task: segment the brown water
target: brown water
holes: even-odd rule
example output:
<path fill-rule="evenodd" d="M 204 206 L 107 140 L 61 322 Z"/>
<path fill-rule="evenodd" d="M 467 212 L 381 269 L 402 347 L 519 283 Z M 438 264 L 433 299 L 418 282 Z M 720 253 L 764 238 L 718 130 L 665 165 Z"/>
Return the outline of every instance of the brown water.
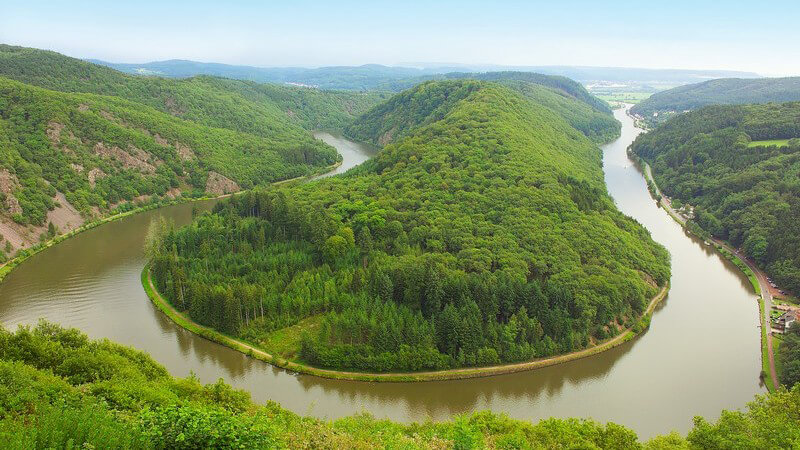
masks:
<path fill-rule="evenodd" d="M 322 178 L 342 173 L 364 162 L 372 157 L 377 153 L 377 149 L 371 146 L 351 141 L 342 136 L 340 133 L 319 131 L 314 133 L 314 137 L 336 148 L 343 159 L 341 165 L 334 170 L 320 176 Z"/>
<path fill-rule="evenodd" d="M 536 371 L 478 379 L 410 384 L 384 384 L 338 381 L 291 374 L 201 338 L 179 328 L 152 306 L 138 280 L 144 264 L 142 244 L 149 221 L 162 214 L 181 224 L 190 221 L 192 205 L 181 205 L 147 212 L 85 232 L 35 256 L 13 271 L 0 286 L 0 322 L 6 327 L 35 323 L 40 317 L 82 329 L 93 338 L 104 337 L 148 352 L 178 377 L 193 372 L 206 383 L 222 378 L 236 387 L 248 390 L 259 403 L 270 399 L 297 413 L 332 419 L 368 410 L 377 417 L 402 421 L 445 420 L 456 414 L 488 409 L 531 421 L 547 417 L 586 417 L 625 424 L 646 437 L 675 430 L 686 432 L 694 415 L 716 418 L 722 409 L 740 408 L 765 389 L 759 385 L 760 358 L 757 304 L 746 279 L 731 265 L 699 242 L 691 238 L 649 197 L 643 178 L 624 151 L 638 132 L 622 110 L 615 113 L 623 125 L 622 138 L 603 148 L 607 187 L 621 210 L 640 221 L 672 253 L 673 271 L 671 293 L 655 312 L 650 330 L 639 339 L 593 357 Z M 326 142 L 349 147 L 341 153 L 368 155 L 371 150 L 332 135 Z"/>

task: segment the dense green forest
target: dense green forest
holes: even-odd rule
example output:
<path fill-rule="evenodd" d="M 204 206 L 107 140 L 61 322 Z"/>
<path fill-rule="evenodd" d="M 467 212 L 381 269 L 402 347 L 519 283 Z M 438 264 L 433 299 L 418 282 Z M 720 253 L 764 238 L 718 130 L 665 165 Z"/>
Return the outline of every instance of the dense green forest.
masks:
<path fill-rule="evenodd" d="M 117 96 L 149 105 L 165 112 L 212 126 L 229 128 L 254 134 L 273 136 L 275 124 L 290 122 L 309 129 L 342 129 L 356 117 L 386 98 L 388 94 L 382 90 L 362 92 L 331 91 L 204 76 L 199 76 L 180 80 L 126 75 L 115 70 L 51 52 L 0 44 L 0 75 L 51 89 L 73 92 L 87 92 Z M 506 83 L 527 93 L 566 117 L 572 125 L 599 142 L 615 137 L 614 130 L 618 125 L 608 114 L 610 110 L 607 104 L 588 93 L 579 83 L 564 77 L 525 72 L 490 72 L 486 73 L 452 73 L 435 76 L 442 79 L 468 78 Z M 406 78 L 385 89 L 405 89 L 428 79 L 423 77 Z"/>
<path fill-rule="evenodd" d="M 245 99 L 258 103 L 275 104 L 298 124 L 309 130 L 341 130 L 351 123 L 354 119 L 374 106 L 390 97 L 390 93 L 383 91 L 350 92 L 342 91 L 329 91 L 290 86 L 283 86 L 272 84 L 264 84 L 219 78 L 201 77 L 207 84 L 215 86 L 220 89 L 240 94 Z"/>
<path fill-rule="evenodd" d="M 355 92 L 331 91 L 201 76 L 181 80 L 127 75 L 108 68 L 47 51 L 0 45 L 0 75 L 51 89 L 75 92 L 87 92 L 118 96 L 145 104 L 171 114 L 212 126 L 228 128 L 253 134 L 272 136 L 278 131 L 289 134 L 298 130 L 287 126 L 286 130 L 276 130 L 276 124 L 296 124 L 309 129 L 342 129 L 356 117 L 389 96 L 383 91 Z M 598 142 L 606 141 L 618 135 L 618 123 L 611 117 L 608 105 L 590 94 L 578 83 L 567 78 L 522 72 L 490 72 L 481 74 L 457 73 L 436 76 L 443 79 L 470 78 L 506 83 L 524 92 L 567 118 L 571 124 Z M 416 76 L 385 89 L 408 88 L 425 80 Z"/>
<path fill-rule="evenodd" d="M 780 383 L 790 388 L 796 385 L 800 386 L 800 323 L 795 322 L 789 329 L 783 337 L 778 358 L 782 366 Z"/>
<path fill-rule="evenodd" d="M 437 448 L 475 449 L 480 448 L 692 449 L 721 448 L 742 449 L 793 448 L 800 444 L 800 386 L 768 396 L 759 396 L 744 412 L 724 412 L 716 423 L 697 418 L 686 438 L 674 433 L 641 442 L 633 431 L 613 423 L 603 425 L 590 420 L 570 419 L 548 419 L 533 424 L 486 412 L 457 417 L 451 422 L 403 425 L 364 414 L 328 422 L 296 415 L 271 402 L 263 406 L 254 404 L 245 392 L 235 390 L 221 381 L 203 386 L 196 378 L 176 379 L 146 354 L 105 340 L 93 342 L 79 331 L 43 322 L 37 326 L 12 332 L 0 329 L 0 441 L 6 449 L 54 448 L 153 449 L 230 448 L 408 448 L 412 449 Z"/>
<path fill-rule="evenodd" d="M 600 151 L 590 140 L 549 109 L 502 85 L 470 80 L 425 83 L 395 97 L 358 119 L 350 131 L 364 140 L 379 141 L 387 123 L 398 135 L 372 160 L 342 176 L 298 186 L 257 190 L 225 201 L 187 227 L 176 230 L 158 224 L 147 245 L 158 290 L 198 322 L 263 346 L 275 330 L 298 324 L 296 347 L 284 355 L 316 366 L 369 371 L 411 371 L 514 362 L 586 348 L 636 323 L 650 300 L 670 278 L 667 250 L 652 241 L 646 229 L 617 211 L 604 186 Z"/>
<path fill-rule="evenodd" d="M 800 103 L 724 106 L 708 107 L 678 116 L 651 132 L 638 136 L 631 150 L 652 164 L 656 181 L 665 194 L 683 203 L 694 206 L 694 222 L 710 233 L 743 249 L 746 254 L 762 267 L 783 287 L 800 293 L 800 138 Z M 786 146 L 761 145 L 757 142 L 785 138 Z"/>
<path fill-rule="evenodd" d="M 527 82 L 545 86 L 560 92 L 565 95 L 574 98 L 591 106 L 594 110 L 611 114 L 611 109 L 607 103 L 593 96 L 579 83 L 571 79 L 562 76 L 548 75 L 530 72 L 517 72 L 505 71 L 503 72 L 489 72 L 476 74 L 464 73 L 453 73 L 442 75 L 446 79 L 462 79 L 466 78 L 503 83 L 510 82 Z"/>
<path fill-rule="evenodd" d="M 637 104 L 632 108 L 631 112 L 642 116 L 651 124 L 661 123 L 676 113 L 711 105 L 726 105 L 800 101 L 800 77 L 788 77 L 784 78 L 729 78 L 717 79 L 695 84 L 686 85 L 655 93 L 647 99 Z M 658 114 L 655 118 L 654 113 Z"/>
<path fill-rule="evenodd" d="M 140 104 L 107 96 L 54 92 L 0 77 L 0 141 L 4 150 L 0 156 L 0 168 L 6 175 L 8 191 L 4 191 L 4 212 L 19 224 L 46 225 L 47 212 L 55 207 L 53 197 L 59 192 L 85 217 L 108 210 L 114 205 L 144 196 L 179 195 L 179 191 L 201 195 L 207 192 L 221 193 L 303 175 L 334 163 L 339 157 L 334 149 L 306 135 L 296 136 L 277 134 L 270 138 L 202 125 L 171 116 Z M 16 202 L 7 202 L 12 196 Z"/>

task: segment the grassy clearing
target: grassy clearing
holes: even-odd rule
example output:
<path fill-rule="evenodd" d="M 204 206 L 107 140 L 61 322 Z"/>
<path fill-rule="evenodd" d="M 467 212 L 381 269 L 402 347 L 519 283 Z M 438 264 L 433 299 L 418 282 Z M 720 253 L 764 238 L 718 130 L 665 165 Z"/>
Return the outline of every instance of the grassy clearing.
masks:
<path fill-rule="evenodd" d="M 748 147 L 771 146 L 783 147 L 788 145 L 789 139 L 779 139 L 777 140 L 771 140 L 751 141 L 748 145 Z"/>
<path fill-rule="evenodd" d="M 302 336 L 304 332 L 309 332 L 313 333 L 320 325 L 323 319 L 323 315 L 317 315 L 302 320 L 296 324 L 292 326 L 274 331 L 269 334 L 266 339 L 260 342 L 260 347 L 267 349 L 273 353 L 287 359 L 296 359 L 300 351 Z"/>

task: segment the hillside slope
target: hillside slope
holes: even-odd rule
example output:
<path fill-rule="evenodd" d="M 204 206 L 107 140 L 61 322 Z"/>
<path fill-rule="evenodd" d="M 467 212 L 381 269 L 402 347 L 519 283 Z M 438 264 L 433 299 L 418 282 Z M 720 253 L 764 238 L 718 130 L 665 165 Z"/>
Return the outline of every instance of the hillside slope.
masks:
<path fill-rule="evenodd" d="M 784 287 L 800 293 L 800 131 L 800 102 L 780 104 L 719 106 L 708 107 L 678 116 L 652 131 L 638 137 L 633 146 L 633 151 L 652 164 L 655 178 L 665 194 L 694 207 L 695 222 L 707 231 L 740 247 Z"/>
<path fill-rule="evenodd" d="M 85 220 L 101 217 L 123 203 L 151 201 L 156 198 L 183 195 L 220 194 L 306 174 L 334 163 L 339 158 L 335 150 L 305 135 L 294 136 L 278 135 L 271 138 L 205 126 L 165 114 L 147 106 L 114 97 L 56 92 L 28 85 L 0 77 L 0 187 L 2 198 L 0 213 L 0 234 L 11 246 L 3 249 L 6 256 L 16 249 L 37 242 L 51 222 L 57 231 L 65 232 L 80 226 Z"/>
<path fill-rule="evenodd" d="M 631 109 L 632 113 L 642 116 L 651 123 L 660 123 L 674 114 L 710 105 L 719 105 L 800 101 L 800 77 L 788 77 L 784 78 L 760 78 L 750 79 L 728 78 L 711 80 L 701 83 L 682 86 L 656 93 L 647 99 L 637 104 Z"/>
<path fill-rule="evenodd" d="M 303 127 L 339 127 L 382 99 L 381 95 L 350 92 L 332 92 L 275 85 L 260 87 L 254 83 L 203 76 L 180 80 L 128 75 L 109 68 L 69 57 L 53 52 L 0 44 L 0 75 L 9 78 L 53 90 L 90 93 L 114 96 L 141 103 L 172 115 L 213 127 L 226 128 L 265 137 L 297 140 L 312 139 Z"/>
<path fill-rule="evenodd" d="M 369 371 L 407 371 L 496 364 L 582 349 L 635 323 L 649 301 L 669 279 L 668 256 L 643 227 L 619 213 L 604 188 L 600 151 L 591 141 L 550 110 L 501 85 L 471 80 L 426 83 L 400 94 L 358 120 L 355 124 L 397 123 L 398 135 L 372 160 L 342 176 L 295 187 L 260 191 L 228 200 L 213 213 L 176 232 L 164 231 L 154 250 L 153 273 L 160 291 L 198 322 L 268 347 L 272 331 L 298 323 L 308 331 L 281 355 L 319 366 Z"/>
<path fill-rule="evenodd" d="M 350 92 L 344 91 L 327 91 L 302 87 L 280 86 L 273 84 L 264 84 L 219 78 L 203 77 L 204 81 L 221 89 L 236 93 L 253 102 L 275 104 L 299 125 L 309 130 L 338 130 L 342 129 L 367 110 L 390 97 L 389 93 L 382 91 Z"/>

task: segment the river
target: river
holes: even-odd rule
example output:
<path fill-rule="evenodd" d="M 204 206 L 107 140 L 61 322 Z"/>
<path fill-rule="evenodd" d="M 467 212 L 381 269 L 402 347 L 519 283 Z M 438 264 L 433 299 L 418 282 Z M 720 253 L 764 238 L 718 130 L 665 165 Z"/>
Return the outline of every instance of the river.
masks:
<path fill-rule="evenodd" d="M 367 410 L 377 417 L 403 421 L 446 420 L 457 414 L 488 409 L 516 418 L 535 421 L 547 417 L 590 417 L 602 422 L 613 421 L 633 428 L 642 438 L 675 430 L 686 433 L 695 414 L 715 419 L 722 409 L 739 409 L 765 388 L 759 384 L 760 362 L 758 307 L 748 281 L 735 267 L 688 234 L 651 200 L 641 173 L 626 156 L 625 149 L 639 132 L 622 109 L 614 114 L 623 123 L 621 138 L 603 147 L 606 183 L 620 210 L 641 222 L 672 253 L 672 277 L 670 294 L 653 315 L 651 329 L 636 340 L 593 357 L 535 371 L 479 379 L 418 383 L 374 383 L 339 381 L 292 374 L 196 336 L 175 325 L 151 304 L 140 285 L 140 273 L 145 262 L 142 249 L 147 226 L 156 216 L 165 216 L 182 225 L 189 222 L 192 208 L 210 209 L 212 202 L 178 205 L 140 214 L 92 229 L 38 254 L 9 274 L 0 286 L 0 323 L 8 328 L 35 323 L 39 317 L 83 330 L 92 338 L 107 338 L 148 352 L 175 376 L 197 375 L 204 383 L 222 378 L 234 386 L 249 391 L 256 402 L 274 400 L 295 413 L 333 419 Z M 369 158 L 375 151 L 332 134 L 316 135 L 338 148 L 345 158 L 341 171 Z"/>

